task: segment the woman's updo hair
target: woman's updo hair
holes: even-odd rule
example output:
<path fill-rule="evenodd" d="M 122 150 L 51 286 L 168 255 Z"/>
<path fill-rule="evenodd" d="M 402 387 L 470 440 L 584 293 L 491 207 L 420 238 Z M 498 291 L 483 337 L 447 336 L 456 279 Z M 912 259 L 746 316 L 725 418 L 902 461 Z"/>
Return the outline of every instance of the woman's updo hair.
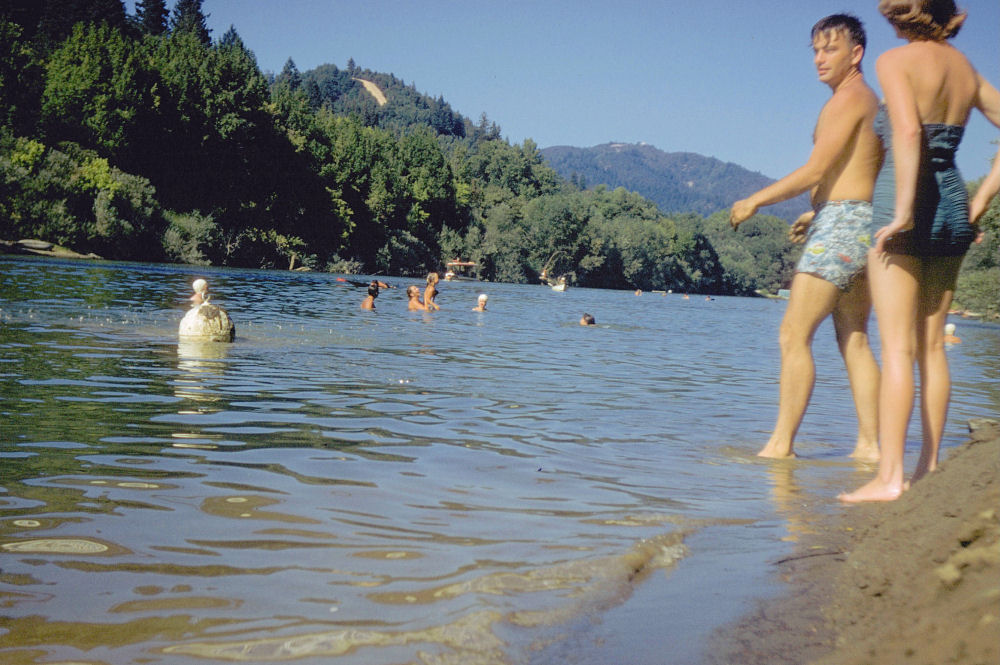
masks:
<path fill-rule="evenodd" d="M 907 38 L 940 41 L 951 38 L 957 35 L 967 16 L 966 12 L 960 11 L 953 0 L 879 0 L 878 11 Z"/>

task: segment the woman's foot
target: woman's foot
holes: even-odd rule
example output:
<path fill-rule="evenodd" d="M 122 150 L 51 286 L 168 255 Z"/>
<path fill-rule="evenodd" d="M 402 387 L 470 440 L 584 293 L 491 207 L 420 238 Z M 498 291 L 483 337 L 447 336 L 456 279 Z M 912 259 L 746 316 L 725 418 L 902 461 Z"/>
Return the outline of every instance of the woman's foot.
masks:
<path fill-rule="evenodd" d="M 892 501 L 898 499 L 903 491 L 903 487 L 902 483 L 885 483 L 877 477 L 854 492 L 838 494 L 838 499 L 847 503 L 855 503 L 879 501 Z"/>

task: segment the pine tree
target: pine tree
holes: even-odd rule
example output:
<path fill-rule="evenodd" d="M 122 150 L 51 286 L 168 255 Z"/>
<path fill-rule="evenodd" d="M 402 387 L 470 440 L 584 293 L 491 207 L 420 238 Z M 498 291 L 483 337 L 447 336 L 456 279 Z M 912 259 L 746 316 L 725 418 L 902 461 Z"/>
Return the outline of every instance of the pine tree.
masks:
<path fill-rule="evenodd" d="M 136 19 L 140 29 L 144 34 L 157 35 L 163 34 L 167 31 L 169 11 L 166 6 L 165 0 L 137 0 L 136 5 Z"/>
<path fill-rule="evenodd" d="M 178 0 L 175 6 L 171 20 L 171 27 L 174 32 L 191 31 L 195 33 L 200 41 L 206 46 L 211 43 L 210 33 L 206 21 L 207 16 L 202 11 L 203 0 Z"/>
<path fill-rule="evenodd" d="M 277 81 L 287 82 L 290 90 L 295 91 L 302 85 L 302 77 L 292 58 L 288 58 L 280 75 L 278 76 Z"/>

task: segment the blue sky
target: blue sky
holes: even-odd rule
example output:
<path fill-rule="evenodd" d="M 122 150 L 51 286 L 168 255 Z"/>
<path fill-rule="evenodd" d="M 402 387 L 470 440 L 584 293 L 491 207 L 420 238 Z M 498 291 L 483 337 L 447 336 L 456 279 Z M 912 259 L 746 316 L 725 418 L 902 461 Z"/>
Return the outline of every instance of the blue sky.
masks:
<path fill-rule="evenodd" d="M 444 97 L 456 111 L 476 121 L 484 111 L 515 144 L 529 138 L 542 147 L 565 145 L 586 147 L 608 142 L 646 142 L 668 152 L 690 151 L 732 162 L 777 179 L 808 158 L 814 121 L 830 90 L 816 79 L 809 38 L 810 27 L 824 15 L 848 10 L 863 20 L 870 38 L 864 67 L 870 83 L 879 92 L 873 68 L 877 54 L 902 43 L 877 11 L 877 0 L 623 0 L 601 2 L 585 0 L 204 0 L 203 9 L 215 39 L 233 25 L 265 71 L 279 72 L 290 57 L 302 72 L 328 62 L 343 68 L 351 57 L 359 67 L 390 73 L 430 95 Z M 958 0 L 970 16 L 954 42 L 993 85 L 1000 85 L 1000 2 L 996 0 Z M 959 166 L 969 180 L 986 174 L 1000 133 L 975 112 L 959 153 Z"/>

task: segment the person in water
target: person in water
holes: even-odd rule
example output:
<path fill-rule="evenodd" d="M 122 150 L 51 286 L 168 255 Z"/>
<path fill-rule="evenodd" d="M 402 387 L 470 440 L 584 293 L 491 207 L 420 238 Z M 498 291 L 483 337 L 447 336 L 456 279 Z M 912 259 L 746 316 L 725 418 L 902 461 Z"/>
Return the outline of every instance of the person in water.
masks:
<path fill-rule="evenodd" d="M 488 310 L 487 309 L 488 294 L 480 294 L 477 299 L 477 306 L 471 310 L 481 312 Z"/>
<path fill-rule="evenodd" d="M 588 313 L 584 313 L 580 319 L 579 324 L 583 326 L 589 326 L 596 325 L 595 319 L 592 315 Z"/>
<path fill-rule="evenodd" d="M 869 254 L 869 277 L 881 342 L 882 376 L 879 393 L 879 441 L 882 452 L 876 477 L 861 487 L 838 497 L 845 502 L 890 501 L 899 497 L 907 486 L 903 465 L 906 436 L 915 397 L 914 363 L 919 366 L 922 450 L 910 483 L 935 470 L 946 420 L 951 384 L 943 339 L 944 327 L 963 257 L 978 233 L 971 221 L 967 191 L 955 163 L 955 154 L 972 110 L 977 109 L 994 125 L 1000 129 L 1000 92 L 977 72 L 965 55 L 949 43 L 967 18 L 952 0 L 881 0 L 877 8 L 906 43 L 881 54 L 875 67 L 886 99 L 875 127 L 886 148 L 886 160 L 875 186 L 872 227 L 875 244 Z"/>
<path fill-rule="evenodd" d="M 862 459 L 878 459 L 876 398 L 880 371 L 869 345 L 867 328 L 870 306 L 865 267 L 871 240 L 871 197 L 882 158 L 882 147 L 872 127 L 878 108 L 877 97 L 865 81 L 860 67 L 867 43 L 863 24 L 853 15 L 837 14 L 820 19 L 812 28 L 812 47 L 819 80 L 831 88 L 832 95 L 820 111 L 815 127 L 813 149 L 805 164 L 780 180 L 733 204 L 729 221 L 734 229 L 764 206 L 787 200 L 810 189 L 813 213 L 800 216 L 790 231 L 790 239 L 804 238 L 806 244 L 791 284 L 789 302 L 778 333 L 781 355 L 778 416 L 772 434 L 758 455 L 773 458 L 794 457 L 794 440 L 810 400 L 815 381 L 815 366 L 811 347 L 816 329 L 832 313 L 839 350 L 844 360 L 858 418 L 858 436 L 851 456 Z"/>
<path fill-rule="evenodd" d="M 438 293 L 436 286 L 439 281 L 439 275 L 435 271 L 428 274 L 426 281 L 426 286 L 424 292 L 423 304 L 427 310 L 431 311 L 441 309 L 434 300 L 434 299 Z"/>
<path fill-rule="evenodd" d="M 956 326 L 952 323 L 947 323 L 944 328 L 944 333 L 943 342 L 947 345 L 959 344 L 962 340 L 954 334 L 956 330 Z"/>
<path fill-rule="evenodd" d="M 361 304 L 361 309 L 374 310 L 375 308 L 374 300 L 379 296 L 379 283 L 377 280 L 373 280 L 369 285 L 367 291 L 368 294 Z"/>
<path fill-rule="evenodd" d="M 407 286 L 406 292 L 408 299 L 408 310 L 417 310 L 426 311 L 427 308 L 420 298 L 420 290 L 418 286 L 414 285 Z"/>

